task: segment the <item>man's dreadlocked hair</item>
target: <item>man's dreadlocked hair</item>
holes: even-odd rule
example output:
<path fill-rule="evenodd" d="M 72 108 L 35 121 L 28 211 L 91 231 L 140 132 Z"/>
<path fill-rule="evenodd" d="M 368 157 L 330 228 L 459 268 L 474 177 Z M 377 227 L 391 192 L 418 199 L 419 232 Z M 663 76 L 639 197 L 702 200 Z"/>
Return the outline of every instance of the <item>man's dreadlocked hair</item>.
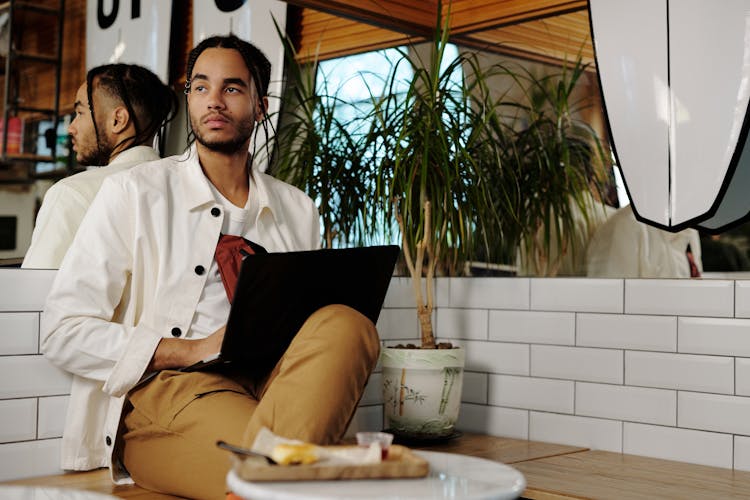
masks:
<path fill-rule="evenodd" d="M 205 39 L 192 49 L 187 60 L 185 91 L 186 96 L 190 92 L 193 68 L 198 57 L 208 48 L 219 48 L 234 49 L 239 52 L 245 63 L 252 78 L 260 105 L 264 114 L 268 111 L 264 107 L 262 98 L 267 96 L 271 72 L 271 63 L 262 51 L 254 45 L 231 34 L 224 36 L 213 36 Z M 190 144 L 194 139 L 194 134 L 190 127 L 188 117 L 189 139 Z M 268 137 L 267 121 L 263 121 L 262 125 Z"/>
<path fill-rule="evenodd" d="M 97 142 L 100 143 L 93 98 L 94 86 L 99 92 L 103 92 L 118 100 L 126 107 L 135 129 L 135 135 L 122 140 L 115 148 L 128 141 L 133 145 L 151 145 L 154 136 L 158 136 L 159 147 L 163 156 L 165 141 L 165 125 L 175 117 L 178 107 L 177 97 L 173 90 L 162 82 L 153 72 L 141 66 L 129 64 L 109 64 L 92 68 L 88 71 L 86 79 L 88 100 Z"/>

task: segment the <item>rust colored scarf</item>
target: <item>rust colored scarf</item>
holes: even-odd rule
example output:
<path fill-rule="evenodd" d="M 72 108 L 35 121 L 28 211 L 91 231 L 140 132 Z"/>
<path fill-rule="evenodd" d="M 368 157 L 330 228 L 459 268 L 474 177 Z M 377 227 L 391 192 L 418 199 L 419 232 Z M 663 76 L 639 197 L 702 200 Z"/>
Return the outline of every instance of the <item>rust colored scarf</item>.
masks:
<path fill-rule="evenodd" d="M 230 304 L 232 303 L 234 293 L 239 274 L 242 261 L 247 255 L 258 253 L 266 253 L 266 250 L 261 246 L 247 240 L 241 236 L 227 235 L 221 234 L 215 252 L 215 259 L 217 263 L 220 275 Z"/>

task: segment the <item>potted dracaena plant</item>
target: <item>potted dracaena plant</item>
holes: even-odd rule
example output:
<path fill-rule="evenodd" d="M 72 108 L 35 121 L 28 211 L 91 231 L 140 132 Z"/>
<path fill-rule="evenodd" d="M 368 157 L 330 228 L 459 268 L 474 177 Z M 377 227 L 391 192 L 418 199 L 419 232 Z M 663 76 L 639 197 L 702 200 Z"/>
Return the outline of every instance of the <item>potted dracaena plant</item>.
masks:
<path fill-rule="evenodd" d="M 448 28 L 438 19 L 435 36 L 429 46 L 429 57 L 421 58 L 419 50 L 402 50 L 385 81 L 372 86 L 367 109 L 340 110 L 349 106 L 325 80 L 317 86 L 314 65 L 300 66 L 291 43 L 285 36 L 288 93 L 281 114 L 270 172 L 306 190 L 318 203 L 323 225 L 323 243 L 325 247 L 401 241 L 403 262 L 411 277 L 421 337 L 420 345 L 388 347 L 382 353 L 384 403 L 386 426 L 400 436 L 431 439 L 451 436 L 459 414 L 465 351 L 446 342 L 437 343 L 433 327 L 434 277 L 460 274 L 469 255 L 481 255 L 487 259 L 512 259 L 523 239 L 538 232 L 538 225 L 527 229 L 522 204 L 539 204 L 533 213 L 564 213 L 569 202 L 568 196 L 546 198 L 536 185 L 528 183 L 530 165 L 544 166 L 553 161 L 543 149 L 560 147 L 546 144 L 539 132 L 550 128 L 518 125 L 546 120 L 549 115 L 533 114 L 534 107 L 514 102 L 490 87 L 494 77 L 509 77 L 519 84 L 524 80 L 502 63 L 483 68 L 476 53 L 447 58 Z M 556 185 L 560 178 L 549 180 L 555 190 L 578 189 L 578 182 Z M 408 65 L 412 76 L 403 82 L 401 65 Z M 509 118 L 506 108 L 524 111 Z M 561 170 L 554 175 L 578 176 Z M 464 69 L 468 76 L 455 78 Z"/>
<path fill-rule="evenodd" d="M 471 153 L 485 137 L 487 114 L 475 111 L 469 103 L 469 95 L 481 89 L 482 73 L 475 58 L 461 56 L 449 61 L 445 56 L 449 31 L 438 22 L 435 37 L 430 46 L 430 56 L 424 60 L 411 51 L 402 49 L 387 78 L 376 85 L 364 75 L 360 75 L 370 91 L 367 110 L 339 111 L 349 105 L 337 96 L 339 89 L 317 84 L 313 68 L 299 64 L 291 42 L 283 35 L 286 52 L 287 92 L 276 135 L 277 145 L 270 165 L 271 173 L 305 190 L 318 203 L 323 229 L 324 247 L 401 241 L 404 264 L 411 275 L 421 333 L 421 348 L 387 349 L 383 353 L 384 389 L 387 426 L 400 435 L 436 437 L 452 435 L 460 404 L 465 351 L 448 343 L 436 344 L 432 323 L 435 276 L 456 274 L 473 245 L 474 234 L 481 234 L 485 225 L 498 219 L 485 182 Z M 476 75 L 471 82 L 451 76 L 465 64 L 472 66 Z M 412 77 L 402 82 L 401 65 L 408 65 Z M 423 378 L 430 381 L 427 386 L 420 385 Z"/>
<path fill-rule="evenodd" d="M 485 226 L 498 224 L 499 220 L 488 183 L 473 151 L 494 147 L 487 142 L 486 126 L 489 119 L 488 110 L 472 107 L 472 96 L 486 92 L 482 85 L 486 78 L 474 56 L 460 55 L 449 60 L 445 54 L 448 43 L 447 21 L 442 27 L 439 18 L 435 36 L 429 47 L 429 58 L 421 59 L 419 53 L 403 51 L 399 64 L 410 64 L 413 74 L 405 93 L 389 93 L 373 100 L 374 105 L 372 134 L 378 138 L 369 142 L 377 147 L 377 198 L 387 220 L 396 222 L 391 226 L 400 236 L 404 262 L 411 278 L 420 331 L 421 346 L 401 345 L 383 349 L 381 356 L 385 422 L 387 428 L 401 437 L 431 439 L 452 436 L 459 412 L 465 359 L 465 350 L 446 342 L 437 343 L 433 327 L 434 285 L 436 275 L 457 275 L 474 245 L 474 238 L 485 233 Z M 473 68 L 473 78 L 467 79 L 462 77 L 463 66 Z"/>

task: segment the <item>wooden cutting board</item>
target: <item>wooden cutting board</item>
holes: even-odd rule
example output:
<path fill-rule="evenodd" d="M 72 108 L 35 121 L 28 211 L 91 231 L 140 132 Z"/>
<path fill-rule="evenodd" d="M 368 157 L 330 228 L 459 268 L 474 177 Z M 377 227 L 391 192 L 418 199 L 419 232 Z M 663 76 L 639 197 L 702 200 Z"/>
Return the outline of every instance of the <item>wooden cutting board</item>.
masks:
<path fill-rule="evenodd" d="M 429 471 L 429 465 L 427 461 L 413 453 L 409 448 L 399 445 L 392 445 L 389 449 L 387 458 L 380 463 L 361 465 L 327 465 L 325 460 L 309 465 L 274 465 L 251 459 L 234 455 L 234 472 L 242 479 L 248 481 L 296 481 L 350 479 L 393 478 L 417 478 L 426 476 Z"/>

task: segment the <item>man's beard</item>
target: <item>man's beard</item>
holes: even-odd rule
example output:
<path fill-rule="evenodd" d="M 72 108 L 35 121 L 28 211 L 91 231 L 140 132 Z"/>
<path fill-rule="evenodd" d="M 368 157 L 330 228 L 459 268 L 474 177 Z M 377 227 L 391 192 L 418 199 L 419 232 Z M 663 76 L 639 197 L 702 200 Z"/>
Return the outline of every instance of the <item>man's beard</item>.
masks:
<path fill-rule="evenodd" d="M 97 143 L 96 147 L 90 151 L 84 152 L 79 152 L 81 158 L 76 160 L 80 166 L 104 166 L 108 165 L 112 153 L 114 149 L 112 145 L 108 144 L 103 144 Z"/>
<path fill-rule="evenodd" d="M 253 132 L 255 123 L 252 118 L 248 118 L 237 123 L 237 132 L 234 137 L 223 140 L 216 140 L 212 141 L 204 138 L 198 127 L 193 127 L 193 131 L 197 142 L 212 151 L 227 154 L 232 154 L 236 153 L 244 148 L 247 141 L 251 136 Z"/>

